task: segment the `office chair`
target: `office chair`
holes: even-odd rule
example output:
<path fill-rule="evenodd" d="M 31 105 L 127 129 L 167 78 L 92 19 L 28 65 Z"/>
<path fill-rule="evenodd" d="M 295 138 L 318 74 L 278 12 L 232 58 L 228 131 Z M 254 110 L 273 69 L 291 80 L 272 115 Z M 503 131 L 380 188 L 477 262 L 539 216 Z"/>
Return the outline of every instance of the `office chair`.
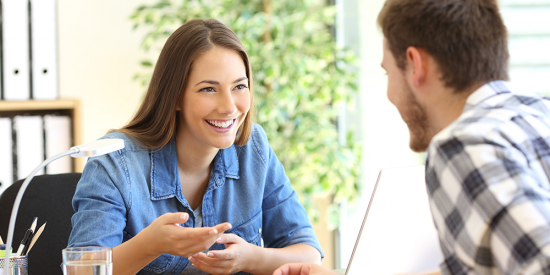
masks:
<path fill-rule="evenodd" d="M 69 236 L 72 229 L 71 222 L 71 217 L 75 213 L 72 207 L 72 199 L 78 182 L 81 177 L 81 173 L 69 173 L 65 174 L 58 174 L 37 176 L 33 178 L 23 196 L 17 216 L 13 241 L 13 252 L 16 252 L 26 230 L 30 228 L 34 217 L 38 217 L 36 231 L 44 222 L 48 221 L 43 232 L 30 251 L 28 261 L 29 274 L 56 275 L 62 274 L 61 266 L 62 260 L 62 249 L 67 247 Z M 0 235 L 6 242 L 9 221 L 15 198 L 24 180 L 23 178 L 10 186 L 0 195 Z"/>

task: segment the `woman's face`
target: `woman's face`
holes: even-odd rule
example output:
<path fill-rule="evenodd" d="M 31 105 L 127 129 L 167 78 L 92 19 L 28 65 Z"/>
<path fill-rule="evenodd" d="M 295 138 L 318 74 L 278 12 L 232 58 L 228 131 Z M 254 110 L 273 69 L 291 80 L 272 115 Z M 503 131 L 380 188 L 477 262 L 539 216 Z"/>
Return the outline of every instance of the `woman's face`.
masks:
<path fill-rule="evenodd" d="M 244 120 L 250 108 L 250 95 L 246 70 L 243 60 L 236 51 L 218 47 L 213 47 L 195 60 L 187 82 L 183 97 L 182 111 L 183 117 L 181 134 L 185 135 L 184 139 L 199 146 L 204 145 L 221 149 L 230 147 L 235 141 L 237 130 Z"/>

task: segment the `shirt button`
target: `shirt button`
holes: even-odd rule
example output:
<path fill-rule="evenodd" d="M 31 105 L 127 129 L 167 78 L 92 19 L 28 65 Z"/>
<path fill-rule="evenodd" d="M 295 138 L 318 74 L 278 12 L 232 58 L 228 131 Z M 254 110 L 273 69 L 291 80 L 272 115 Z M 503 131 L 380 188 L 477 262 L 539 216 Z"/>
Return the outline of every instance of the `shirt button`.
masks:
<path fill-rule="evenodd" d="M 258 230 L 258 233 L 261 233 L 262 231 L 262 229 L 260 227 Z"/>

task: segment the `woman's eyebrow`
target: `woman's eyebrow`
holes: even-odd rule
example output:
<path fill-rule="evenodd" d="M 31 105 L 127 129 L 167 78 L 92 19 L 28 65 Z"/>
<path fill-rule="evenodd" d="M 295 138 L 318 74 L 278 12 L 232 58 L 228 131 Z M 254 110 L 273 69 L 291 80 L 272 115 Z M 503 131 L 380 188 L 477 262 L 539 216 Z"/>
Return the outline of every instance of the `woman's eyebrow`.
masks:
<path fill-rule="evenodd" d="M 202 83 L 206 83 L 214 85 L 219 85 L 221 84 L 217 81 L 213 80 L 204 80 L 200 82 L 195 85 L 196 86 Z M 240 78 L 239 78 L 232 83 L 236 83 L 241 81 L 249 79 L 246 77 L 242 77 Z"/>
<path fill-rule="evenodd" d="M 234 83 L 241 82 L 239 81 L 247 80 L 247 77 L 242 77 L 238 79 L 233 82 Z"/>
<path fill-rule="evenodd" d="M 202 83 L 206 83 L 214 85 L 218 85 L 221 84 L 217 81 L 213 80 L 204 80 L 200 82 L 195 85 L 196 86 Z"/>

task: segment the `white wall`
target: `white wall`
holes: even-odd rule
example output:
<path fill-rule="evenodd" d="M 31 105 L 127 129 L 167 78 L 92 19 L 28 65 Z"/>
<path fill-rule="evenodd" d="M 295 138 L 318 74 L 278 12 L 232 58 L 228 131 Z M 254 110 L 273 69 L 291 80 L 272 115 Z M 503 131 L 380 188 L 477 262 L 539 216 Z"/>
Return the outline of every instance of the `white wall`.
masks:
<path fill-rule="evenodd" d="M 412 152 L 409 148 L 409 133 L 406 125 L 402 120 L 397 110 L 389 101 L 386 94 L 387 80 L 384 70 L 380 66 L 382 59 L 382 46 L 383 36 L 376 22 L 376 18 L 385 0 L 356 1 L 346 0 L 350 3 L 356 2 L 356 7 L 346 10 L 358 12 L 358 21 L 349 23 L 359 25 L 357 33 L 359 39 L 349 39 L 353 44 L 347 46 L 357 49 L 360 61 L 360 69 L 359 78 L 360 94 L 356 110 L 347 115 L 349 127 L 358 131 L 363 147 L 363 161 L 361 169 L 362 174 L 361 185 L 361 198 L 357 204 L 344 207 L 341 219 L 340 234 L 341 238 L 340 243 L 341 254 L 340 259 L 340 268 L 346 267 L 352 252 L 368 203 L 371 194 L 379 172 L 382 168 L 423 164 L 423 155 Z M 344 27 L 352 28 L 352 26 L 346 25 Z"/>
<path fill-rule="evenodd" d="M 129 16 L 138 6 L 144 3 L 153 3 L 157 0 L 58 0 L 58 37 L 60 98 L 69 99 L 79 99 L 82 104 L 82 118 L 83 142 L 92 141 L 104 135 L 109 129 L 123 126 L 132 116 L 138 107 L 145 89 L 132 79 L 134 75 L 140 68 L 140 61 L 146 59 L 147 55 L 139 48 L 144 32 L 133 31 Z"/>

